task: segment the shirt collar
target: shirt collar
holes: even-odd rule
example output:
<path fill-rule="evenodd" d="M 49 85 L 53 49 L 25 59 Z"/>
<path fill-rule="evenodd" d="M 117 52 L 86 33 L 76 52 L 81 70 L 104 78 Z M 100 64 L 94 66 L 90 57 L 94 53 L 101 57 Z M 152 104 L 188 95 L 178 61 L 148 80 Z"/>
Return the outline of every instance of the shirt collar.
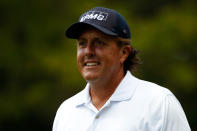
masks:
<path fill-rule="evenodd" d="M 126 75 L 125 76 L 118 86 L 115 91 L 109 99 L 111 101 L 122 101 L 126 100 L 131 99 L 131 98 L 133 95 L 137 86 L 136 80 L 138 79 L 134 77 L 130 72 L 131 71 L 127 71 Z M 91 100 L 89 93 L 89 84 L 88 82 L 84 90 L 81 91 L 78 96 L 77 101 L 78 101 L 76 105 L 77 106 L 83 105 L 88 103 L 92 101 Z"/>
<path fill-rule="evenodd" d="M 78 96 L 76 100 L 77 101 L 76 106 L 78 106 L 86 104 L 90 102 L 91 100 L 89 92 L 89 84 L 88 82 L 86 86 L 78 95 Z"/>
<path fill-rule="evenodd" d="M 122 81 L 121 81 L 119 85 L 116 89 L 112 96 L 110 97 L 110 101 L 122 101 L 126 100 L 131 99 L 131 98 L 133 95 L 137 86 L 137 78 L 134 77 L 130 72 L 131 71 L 127 71 L 126 75 L 125 76 Z"/>

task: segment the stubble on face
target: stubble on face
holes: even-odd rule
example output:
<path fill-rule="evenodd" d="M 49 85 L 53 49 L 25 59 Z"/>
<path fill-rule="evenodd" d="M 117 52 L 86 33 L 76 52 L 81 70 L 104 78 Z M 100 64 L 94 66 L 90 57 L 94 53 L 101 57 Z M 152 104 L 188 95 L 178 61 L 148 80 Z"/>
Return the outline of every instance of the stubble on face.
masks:
<path fill-rule="evenodd" d="M 113 75 L 117 74 L 117 72 L 121 70 L 120 54 L 120 50 L 114 40 L 108 36 L 94 29 L 90 30 L 88 30 L 82 34 L 78 40 L 77 51 L 77 62 L 79 70 L 84 78 L 86 80 L 90 82 L 91 81 L 102 81 L 109 80 L 113 77 L 115 77 Z"/>

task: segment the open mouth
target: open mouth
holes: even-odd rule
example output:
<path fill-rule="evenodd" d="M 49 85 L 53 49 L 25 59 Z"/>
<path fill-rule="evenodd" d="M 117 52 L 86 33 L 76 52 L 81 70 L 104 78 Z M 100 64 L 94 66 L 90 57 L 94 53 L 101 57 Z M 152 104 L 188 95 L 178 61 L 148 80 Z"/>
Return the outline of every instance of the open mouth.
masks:
<path fill-rule="evenodd" d="M 83 65 L 88 66 L 90 67 L 91 66 L 97 66 L 101 64 L 98 62 L 87 62 Z"/>

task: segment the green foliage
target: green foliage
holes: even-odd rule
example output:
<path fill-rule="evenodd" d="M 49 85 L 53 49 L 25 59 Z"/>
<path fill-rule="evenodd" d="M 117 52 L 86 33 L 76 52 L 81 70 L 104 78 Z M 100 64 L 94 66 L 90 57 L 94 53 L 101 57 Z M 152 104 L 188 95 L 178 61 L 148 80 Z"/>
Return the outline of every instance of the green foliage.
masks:
<path fill-rule="evenodd" d="M 197 89 L 196 87 L 197 83 L 196 79 L 197 75 L 197 53 L 196 36 L 197 32 L 196 1 L 176 0 L 172 1 L 168 0 L 151 1 L 141 0 L 137 1 L 97 0 L 79 0 L 75 1 L 71 0 L 58 0 L 54 1 L 50 0 L 46 1 L 32 0 L 27 1 L 23 0 L 6 1 L 2 0 L 0 3 L 0 98 L 0 130 L 47 130 L 51 130 L 52 125 L 56 110 L 63 101 L 83 89 L 86 83 L 82 78 L 76 66 L 76 41 L 65 38 L 64 35 L 65 30 L 71 23 L 75 22 L 82 13 L 96 6 L 102 6 L 115 9 L 121 13 L 127 20 L 131 29 L 132 37 L 133 41 L 132 45 L 140 51 L 139 55 L 143 62 L 136 73 L 139 78 L 154 82 L 171 89 L 180 101 L 185 111 L 193 131 L 197 128 L 197 116 L 195 100 Z"/>

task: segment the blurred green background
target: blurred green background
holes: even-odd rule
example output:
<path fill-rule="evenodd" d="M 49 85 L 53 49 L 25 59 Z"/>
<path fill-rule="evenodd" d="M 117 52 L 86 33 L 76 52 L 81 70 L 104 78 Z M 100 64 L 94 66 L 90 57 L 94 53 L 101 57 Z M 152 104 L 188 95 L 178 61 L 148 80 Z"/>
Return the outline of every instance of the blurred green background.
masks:
<path fill-rule="evenodd" d="M 22 131 L 50 131 L 52 127 L 54 117 L 58 107 L 63 101 L 83 89 L 86 83 L 82 78 L 76 66 L 76 44 L 75 40 L 70 40 L 64 37 L 64 31 L 72 23 L 77 21 L 79 16 L 84 12 L 96 6 L 102 6 L 115 9 L 121 13 L 127 20 L 131 30 L 133 42 L 132 45 L 140 51 L 139 57 L 143 60 L 143 64 L 139 66 L 135 74 L 139 78 L 154 82 L 169 89 L 174 93 L 181 103 L 185 112 L 192 130 L 197 130 L 197 106 L 196 102 L 197 88 L 197 42 L 197 15 L 196 0 L 139 0 L 1 0 L 0 3 L 0 131 L 7 131 L 11 130 Z"/>

